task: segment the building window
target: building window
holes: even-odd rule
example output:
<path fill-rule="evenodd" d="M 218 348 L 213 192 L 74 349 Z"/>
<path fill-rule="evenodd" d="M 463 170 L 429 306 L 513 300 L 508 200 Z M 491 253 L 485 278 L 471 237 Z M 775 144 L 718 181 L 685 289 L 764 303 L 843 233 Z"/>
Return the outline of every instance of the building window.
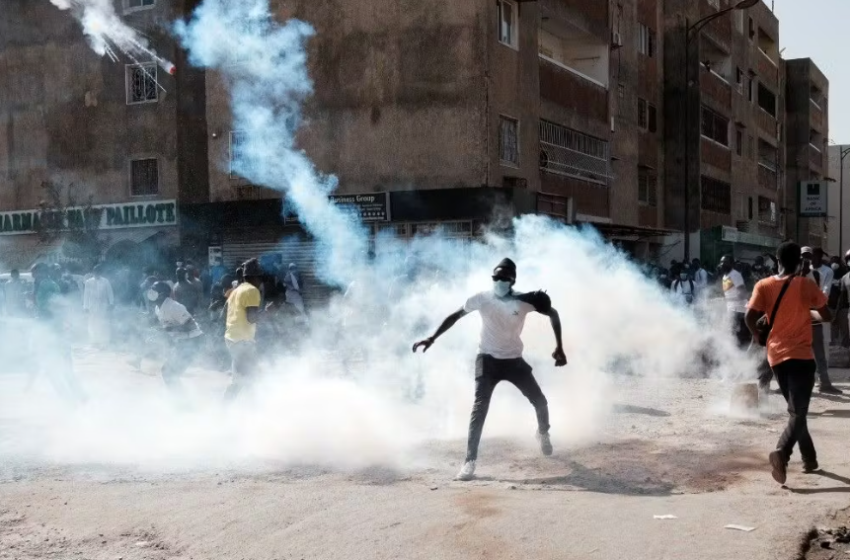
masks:
<path fill-rule="evenodd" d="M 738 156 L 742 156 L 743 150 L 743 134 L 741 130 L 736 130 L 736 153 Z"/>
<path fill-rule="evenodd" d="M 731 214 L 731 188 L 730 184 L 709 177 L 701 176 L 701 209 L 726 214 Z"/>
<path fill-rule="evenodd" d="M 646 130 L 648 125 L 647 106 L 647 102 L 643 99 L 638 98 L 638 125 L 640 129 Z"/>
<path fill-rule="evenodd" d="M 772 225 L 776 225 L 776 203 L 768 198 L 759 195 L 758 200 L 758 206 L 759 222 Z"/>
<path fill-rule="evenodd" d="M 231 131 L 230 136 L 230 177 L 234 179 L 240 177 L 244 177 L 249 171 L 245 155 L 245 146 L 246 136 L 243 131 Z"/>
<path fill-rule="evenodd" d="M 127 104 L 136 104 L 157 102 L 158 96 L 157 67 L 155 63 L 148 63 L 144 64 L 131 65 L 126 67 L 126 72 Z"/>
<path fill-rule="evenodd" d="M 638 52 L 649 57 L 654 57 L 655 36 L 654 32 L 648 27 L 642 24 L 639 24 L 638 37 Z"/>
<path fill-rule="evenodd" d="M 657 110 L 655 106 L 650 104 L 648 107 L 648 131 L 651 133 L 655 133 L 657 130 Z"/>
<path fill-rule="evenodd" d="M 504 116 L 500 116 L 500 158 L 501 162 L 516 166 L 519 166 L 518 131 L 518 121 Z"/>
<path fill-rule="evenodd" d="M 640 204 L 655 207 L 657 204 L 657 192 L 656 187 L 657 181 L 655 177 L 639 170 L 638 179 L 638 199 Z"/>
<path fill-rule="evenodd" d="M 702 112 L 701 134 L 705 137 L 710 139 L 718 143 L 728 147 L 729 143 L 728 134 L 729 120 L 725 117 L 703 105 Z"/>
<path fill-rule="evenodd" d="M 143 159 L 133 160 L 130 163 L 131 191 L 131 196 L 146 196 L 157 195 L 159 191 L 158 159 L 154 158 Z"/>
<path fill-rule="evenodd" d="M 504 44 L 518 50 L 518 11 L 517 4 L 512 0 L 498 0 L 499 24 L 499 41 Z"/>
<path fill-rule="evenodd" d="M 752 103 L 754 99 L 754 79 L 751 75 L 747 80 L 748 88 L 748 100 L 751 104 Z"/>
<path fill-rule="evenodd" d="M 752 17 L 748 17 L 748 36 L 751 41 L 754 39 L 756 34 L 754 21 Z"/>
<path fill-rule="evenodd" d="M 155 6 L 155 0 L 123 0 L 124 8 L 124 12 L 129 12 L 147 9 L 149 9 Z"/>
<path fill-rule="evenodd" d="M 576 177 L 592 182 L 603 184 L 607 184 L 610 174 L 609 169 L 610 155 L 608 142 L 562 126 L 549 121 L 541 120 L 539 127 L 540 155 L 540 167 L 548 172 Z"/>
<path fill-rule="evenodd" d="M 776 117 L 776 95 L 763 85 L 764 84 L 758 83 L 758 106 L 772 116 Z"/>
<path fill-rule="evenodd" d="M 741 89 L 743 82 L 743 72 L 740 68 L 736 68 L 736 83 L 739 87 L 739 91 L 740 93 Z"/>

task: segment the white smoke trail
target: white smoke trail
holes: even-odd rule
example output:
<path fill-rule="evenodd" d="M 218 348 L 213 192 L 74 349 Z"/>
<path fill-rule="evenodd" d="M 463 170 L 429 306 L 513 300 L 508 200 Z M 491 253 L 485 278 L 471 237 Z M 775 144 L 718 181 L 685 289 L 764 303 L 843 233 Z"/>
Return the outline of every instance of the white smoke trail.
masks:
<path fill-rule="evenodd" d="M 113 0 L 50 0 L 53 5 L 62 10 L 69 10 L 80 23 L 92 49 L 101 56 L 108 56 L 114 61 L 118 60 L 116 49 L 136 62 L 156 61 L 166 72 L 173 74 L 176 70 L 172 63 L 158 55 L 150 46 L 147 40 L 134 29 L 126 24 L 116 13 Z"/>
<path fill-rule="evenodd" d="M 411 342 L 432 332 L 442 318 L 459 308 L 472 293 L 490 288 L 489 270 L 502 258 L 510 255 L 519 266 L 518 290 L 547 289 L 561 315 L 570 366 L 556 371 L 549 357 L 555 342 L 547 319 L 534 314 L 527 319 L 525 354 L 550 402 L 553 437 L 557 445 L 576 445 L 596 436 L 618 395 L 617 376 L 632 374 L 658 384 L 700 368 L 700 354 L 711 345 L 721 366 L 717 374 L 728 379 L 753 369 L 718 325 L 695 319 L 692 313 L 672 304 L 666 294 L 595 233 L 566 228 L 540 216 L 517 219 L 512 237 L 489 236 L 462 249 L 439 235 L 405 242 L 388 237 L 381 240 L 383 250 L 373 262 L 365 262 L 366 231 L 354 216 L 327 201 L 337 181 L 320 175 L 293 140 L 301 118 L 301 104 L 312 90 L 304 45 L 314 30 L 304 22 L 274 23 L 266 0 L 205 0 L 188 23 L 177 24 L 177 32 L 195 64 L 225 73 L 232 97 L 234 128 L 245 133 L 246 157 L 239 172 L 255 182 L 284 191 L 305 225 L 321 243 L 319 261 L 325 278 L 338 284 L 356 281 L 349 297 L 313 311 L 312 326 L 294 353 L 278 358 L 254 403 L 225 412 L 217 404 L 224 380 L 195 376 L 187 381 L 193 406 L 190 412 L 175 411 L 156 379 L 126 376 L 112 362 L 90 367 L 91 403 L 73 412 L 56 407 L 52 400 L 15 399 L 16 390 L 0 391 L 0 427 L 12 415 L 16 429 L 0 439 L 0 455 L 77 463 L 131 464 L 160 468 L 217 466 L 223 464 L 322 464 L 351 468 L 377 463 L 400 464 L 435 460 L 420 450 L 428 441 L 463 438 L 472 398 L 472 370 L 477 344 L 478 317 L 465 318 L 425 355 L 411 355 Z M 532 441 L 534 411 L 517 392 L 499 390 L 491 407 L 484 438 L 500 434 Z"/>

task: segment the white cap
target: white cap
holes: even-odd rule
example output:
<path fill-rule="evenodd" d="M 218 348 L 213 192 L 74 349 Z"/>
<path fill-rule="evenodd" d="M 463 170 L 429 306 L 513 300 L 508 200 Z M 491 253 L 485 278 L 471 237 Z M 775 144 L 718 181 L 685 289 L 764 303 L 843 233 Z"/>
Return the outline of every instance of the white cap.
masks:
<path fill-rule="evenodd" d="M 801 248 L 801 254 L 812 253 L 813 251 L 811 247 L 806 246 Z"/>

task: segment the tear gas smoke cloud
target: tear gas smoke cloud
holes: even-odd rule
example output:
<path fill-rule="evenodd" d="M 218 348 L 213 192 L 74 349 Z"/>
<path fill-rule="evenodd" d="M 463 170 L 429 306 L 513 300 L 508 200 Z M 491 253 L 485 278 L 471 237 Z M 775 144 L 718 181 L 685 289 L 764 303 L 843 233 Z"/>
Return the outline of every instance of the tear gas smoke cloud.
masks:
<path fill-rule="evenodd" d="M 728 379 L 752 371 L 752 361 L 738 351 L 708 309 L 702 321 L 676 304 L 622 255 L 593 232 L 566 227 L 535 215 L 515 220 L 511 237 L 492 235 L 467 245 L 439 235 L 402 241 L 385 234 L 377 240 L 377 257 L 369 263 L 363 256 L 369 242 L 364 227 L 346 211 L 327 202 L 336 180 L 319 174 L 294 141 L 302 103 L 311 90 L 304 46 L 313 32 L 308 24 L 297 21 L 274 23 L 265 0 L 205 0 L 188 23 L 179 23 L 176 30 L 194 63 L 224 72 L 231 90 L 235 129 L 245 133 L 246 158 L 240 171 L 254 182 L 282 190 L 320 244 L 320 267 L 325 279 L 338 285 L 351 283 L 346 297 L 335 297 L 326 308 L 313 310 L 311 325 L 290 354 L 279 356 L 262 382 L 256 402 L 224 411 L 218 401 L 225 380 L 197 374 L 187 381 L 192 410 L 178 412 L 157 379 L 124 373 L 111 362 L 83 364 L 95 372 L 88 380 L 92 398 L 87 406 L 74 410 L 58 407 L 52 395 L 20 399 L 20 390 L 0 392 L 0 421 L 11 416 L 18 427 L 0 439 L 0 454 L 68 463 L 134 464 L 152 468 L 211 467 L 223 465 L 320 464 L 352 468 L 378 463 L 396 465 L 431 463 L 436 459 L 423 451 L 429 441 L 464 438 L 473 395 L 473 365 L 480 319 L 466 317 L 423 356 L 410 354 L 411 342 L 432 332 L 442 318 L 460 307 L 471 294 L 491 288 L 490 270 L 503 256 L 510 256 L 518 263 L 518 291 L 546 289 L 561 314 L 569 366 L 555 371 L 550 355 L 555 343 L 547 318 L 530 314 L 525 331 L 526 355 L 550 403 L 552 432 L 556 445 L 579 444 L 597 435 L 617 395 L 616 376 L 633 374 L 657 384 L 700 368 L 700 353 L 711 347 L 718 364 L 714 374 Z M 490 410 L 481 458 L 487 460 L 487 436 L 518 436 L 533 445 L 534 410 L 516 390 L 498 389 Z M 463 443 L 452 444 L 458 459 L 463 455 Z"/>
<path fill-rule="evenodd" d="M 175 70 L 174 65 L 156 54 L 150 47 L 148 41 L 139 34 L 136 30 L 125 24 L 115 12 L 113 0 L 50 0 L 52 4 L 62 10 L 69 10 L 80 23 L 92 49 L 101 56 L 107 55 L 114 61 L 118 60 L 118 51 L 138 62 L 156 61 L 166 72 L 173 74 Z"/>

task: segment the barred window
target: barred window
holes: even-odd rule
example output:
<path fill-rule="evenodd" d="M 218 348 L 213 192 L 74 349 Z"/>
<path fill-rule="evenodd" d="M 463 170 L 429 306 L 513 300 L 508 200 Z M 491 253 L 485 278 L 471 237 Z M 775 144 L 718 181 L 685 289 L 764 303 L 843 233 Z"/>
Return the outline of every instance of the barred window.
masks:
<path fill-rule="evenodd" d="M 154 158 L 134 160 L 131 161 L 131 196 L 148 196 L 158 194 L 159 179 L 158 174 L 158 160 Z"/>
<path fill-rule="evenodd" d="M 638 177 L 638 199 L 640 204 L 655 207 L 657 204 L 657 191 L 656 186 L 657 178 L 644 172 L 639 172 Z"/>
<path fill-rule="evenodd" d="M 157 67 L 155 63 L 147 63 L 128 66 L 126 70 L 127 104 L 134 104 L 157 102 L 158 96 Z"/>
<path fill-rule="evenodd" d="M 125 8 L 129 10 L 140 9 L 151 7 L 155 6 L 155 0 L 125 0 Z"/>
<path fill-rule="evenodd" d="M 759 196 L 758 199 L 759 221 L 763 223 L 774 225 L 776 222 L 776 203 L 767 197 Z"/>
<path fill-rule="evenodd" d="M 726 214 L 731 214 L 731 188 L 730 184 L 709 177 L 701 176 L 701 209 Z"/>
<path fill-rule="evenodd" d="M 729 146 L 729 139 L 728 135 L 729 121 L 726 117 L 712 110 L 707 107 L 703 106 L 702 111 L 701 131 L 702 135 L 725 146 Z"/>
<path fill-rule="evenodd" d="M 231 131 L 230 136 L 230 178 L 242 177 L 250 171 L 247 165 L 247 159 L 245 156 L 245 148 L 246 136 L 243 131 Z"/>
<path fill-rule="evenodd" d="M 514 165 L 519 165 L 518 132 L 518 121 L 508 117 L 500 116 L 500 158 L 503 163 L 508 163 Z"/>
<path fill-rule="evenodd" d="M 610 177 L 609 164 L 610 159 L 608 142 L 542 119 L 539 126 L 540 154 L 540 167 L 550 172 L 578 177 L 590 181 L 605 184 Z"/>

